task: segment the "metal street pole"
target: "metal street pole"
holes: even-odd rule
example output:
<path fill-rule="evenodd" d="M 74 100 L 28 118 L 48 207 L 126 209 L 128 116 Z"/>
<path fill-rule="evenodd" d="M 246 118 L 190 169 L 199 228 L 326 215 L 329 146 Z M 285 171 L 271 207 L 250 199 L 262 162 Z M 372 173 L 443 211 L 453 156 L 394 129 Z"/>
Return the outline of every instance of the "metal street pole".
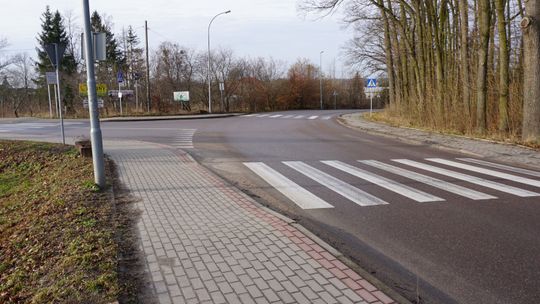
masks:
<path fill-rule="evenodd" d="M 373 108 L 373 94 L 375 93 L 371 92 L 370 93 L 370 117 L 372 116 Z"/>
<path fill-rule="evenodd" d="M 223 12 L 216 15 L 212 18 L 208 26 L 208 70 L 207 74 L 208 80 L 208 94 L 209 104 L 208 109 L 209 107 L 209 113 L 212 113 L 211 102 L 211 61 L 210 40 L 210 29 L 213 22 L 217 17 L 221 15 L 230 13 L 232 11 L 230 10 Z"/>
<path fill-rule="evenodd" d="M 322 55 L 324 52 L 325 51 L 320 51 L 320 77 L 319 75 L 320 81 L 320 105 L 322 111 L 323 109 L 323 99 L 322 82 L 322 63 Z"/>
<path fill-rule="evenodd" d="M 86 58 L 88 97 L 91 129 L 90 133 L 92 146 L 92 154 L 94 170 L 95 183 L 102 189 L 106 186 L 102 134 L 100 127 L 99 114 L 97 100 L 96 83 L 94 69 L 93 39 L 90 22 L 89 0 L 82 0 L 84 24 L 85 50 L 84 50 Z"/>
<path fill-rule="evenodd" d="M 51 120 L 53 117 L 52 104 L 51 97 L 50 84 L 47 84 L 48 92 L 49 109 L 50 116 Z"/>
<path fill-rule="evenodd" d="M 145 22 L 145 36 L 146 56 L 146 73 L 147 89 L 146 93 L 147 101 L 147 112 L 150 112 L 151 108 L 151 99 L 150 88 L 151 90 L 150 81 L 150 73 L 149 60 L 149 56 L 148 29 L 148 25 L 146 20 Z"/>
<path fill-rule="evenodd" d="M 58 43 L 54 43 L 55 52 L 56 66 L 57 87 L 58 95 L 59 111 L 59 115 L 61 122 L 61 130 L 62 142 L 65 146 L 64 122 L 63 117 L 63 109 L 61 97 L 60 82 L 60 74 L 59 70 L 60 62 L 60 58 L 58 50 Z"/>

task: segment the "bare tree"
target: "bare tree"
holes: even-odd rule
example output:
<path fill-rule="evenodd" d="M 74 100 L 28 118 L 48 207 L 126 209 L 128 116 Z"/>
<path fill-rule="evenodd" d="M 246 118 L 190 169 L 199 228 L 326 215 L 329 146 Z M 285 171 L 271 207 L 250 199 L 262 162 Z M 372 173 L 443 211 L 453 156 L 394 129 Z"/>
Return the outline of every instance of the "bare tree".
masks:
<path fill-rule="evenodd" d="M 7 39 L 3 38 L 0 38 L 0 73 L 6 67 L 11 64 L 11 59 L 6 56 L 2 56 L 2 49 L 6 48 L 8 45 L 8 43 Z"/>
<path fill-rule="evenodd" d="M 34 62 L 26 53 L 18 54 L 14 56 L 11 67 L 9 69 L 9 74 L 11 81 L 11 93 L 9 97 L 11 97 L 11 109 L 15 117 L 19 117 L 19 110 L 24 106 L 31 107 L 30 102 L 31 95 L 30 94 L 30 86 L 32 77 Z M 32 112 L 31 108 L 29 112 Z"/>
<path fill-rule="evenodd" d="M 523 29 L 524 51 L 524 88 L 523 131 L 522 135 L 523 141 L 527 142 L 540 143 L 540 3 L 537 1 L 530 0 L 525 2 L 526 15 L 521 24 Z"/>

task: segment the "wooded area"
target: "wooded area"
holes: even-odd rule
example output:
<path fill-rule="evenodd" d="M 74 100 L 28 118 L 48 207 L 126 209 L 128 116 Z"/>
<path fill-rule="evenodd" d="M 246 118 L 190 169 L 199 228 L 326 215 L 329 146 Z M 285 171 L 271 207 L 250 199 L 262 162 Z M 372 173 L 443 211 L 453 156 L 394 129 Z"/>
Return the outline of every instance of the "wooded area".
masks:
<path fill-rule="evenodd" d="M 207 50 L 197 50 L 186 48 L 173 41 L 164 41 L 156 48 L 150 51 L 150 114 L 147 101 L 146 53 L 133 25 L 124 28 L 119 35 L 114 33 L 112 17 L 94 12 L 91 17 L 92 31 L 106 33 L 106 60 L 96 63 L 97 83 L 105 84 L 109 90 L 118 90 L 117 73 L 122 70 L 125 80 L 120 89 L 134 91 L 133 96 L 123 96 L 123 115 L 182 114 L 203 112 L 208 110 Z M 217 112 L 244 112 L 320 108 L 319 97 L 319 80 L 321 68 L 308 60 L 301 58 L 291 65 L 272 58 L 239 58 L 232 50 L 215 47 L 211 53 L 212 108 Z M 45 51 L 45 45 L 52 43 L 62 43 L 68 46 L 61 67 L 61 93 L 66 115 L 70 117 L 87 117 L 89 111 L 83 107 L 83 96 L 79 96 L 79 84 L 87 82 L 84 62 L 81 58 L 80 29 L 71 16 L 62 14 L 47 7 L 41 18 L 42 27 L 38 35 L 37 57 L 35 61 L 28 55 L 2 56 L 1 49 L 7 47 L 8 42 L 4 40 L 0 45 L 0 117 L 6 117 L 26 115 L 49 117 L 48 93 L 44 72 L 54 71 Z M 352 77 L 335 76 L 335 67 L 323 73 L 324 108 L 355 108 L 368 106 L 363 90 L 364 84 L 360 73 L 353 73 Z M 119 98 L 115 95 L 103 97 L 105 106 L 101 112 L 102 116 L 120 115 Z M 189 91 L 191 100 L 189 108 L 172 99 L 174 91 Z M 222 98 L 219 88 L 219 82 L 224 83 Z M 150 36 L 161 35 L 150 29 Z M 56 93 L 51 87 L 53 101 Z M 58 112 L 54 108 L 53 117 Z"/>
<path fill-rule="evenodd" d="M 539 62 L 538 1 L 506 0 L 427 0 L 306 0 L 301 3 L 301 9 L 307 13 L 326 14 L 342 8 L 346 15 L 344 21 L 354 26 L 356 33 L 348 48 L 350 60 L 369 68 L 374 72 L 382 71 L 388 77 L 390 102 L 386 115 L 407 121 L 411 124 L 441 130 L 448 130 L 462 134 L 493 135 L 503 138 L 523 136 L 524 141 L 540 142 L 540 127 Z"/>

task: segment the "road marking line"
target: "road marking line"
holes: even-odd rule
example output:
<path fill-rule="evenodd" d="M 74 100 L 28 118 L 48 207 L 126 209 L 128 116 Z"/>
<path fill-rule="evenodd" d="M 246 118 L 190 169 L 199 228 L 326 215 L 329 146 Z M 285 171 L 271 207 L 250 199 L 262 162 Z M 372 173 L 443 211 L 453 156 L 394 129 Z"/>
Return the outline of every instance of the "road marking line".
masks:
<path fill-rule="evenodd" d="M 522 177 L 510 174 L 492 170 L 470 165 L 456 162 L 448 160 L 437 158 L 429 158 L 426 160 L 430 161 L 462 169 L 475 172 L 500 178 L 532 186 L 540 187 L 540 181 Z"/>
<path fill-rule="evenodd" d="M 462 196 L 469 198 L 473 200 L 479 200 L 496 199 L 497 197 L 493 196 L 480 192 L 460 186 L 438 179 L 394 166 L 377 161 L 371 160 L 365 160 L 363 161 L 358 161 L 361 163 L 372 166 L 382 170 L 396 174 L 428 185 L 437 188 Z"/>
<path fill-rule="evenodd" d="M 306 117 L 303 115 L 298 115 L 293 118 L 295 119 L 300 119 Z"/>
<path fill-rule="evenodd" d="M 291 118 L 295 116 L 293 115 L 287 115 L 285 116 L 281 117 L 283 118 Z"/>
<path fill-rule="evenodd" d="M 458 158 L 458 160 L 487 166 L 499 169 L 501 169 L 514 172 L 537 177 L 540 177 L 540 172 L 530 170 L 516 167 L 509 166 L 501 164 L 494 163 L 481 160 L 469 158 Z"/>
<path fill-rule="evenodd" d="M 444 199 L 424 192 L 383 177 L 350 165 L 339 161 L 320 161 L 323 163 L 330 166 L 367 181 L 411 199 L 420 202 L 434 202 L 445 201 Z"/>
<path fill-rule="evenodd" d="M 370 206 L 388 204 L 388 203 L 370 194 L 348 184 L 336 178 L 321 171 L 302 162 L 296 161 L 292 161 L 288 162 L 282 162 L 286 165 L 292 168 L 317 182 L 335 192 L 361 206 Z"/>
<path fill-rule="evenodd" d="M 503 192 L 515 195 L 521 197 L 531 197 L 540 196 L 540 194 L 533 192 L 488 180 L 477 177 L 459 173 L 454 171 L 444 169 L 410 160 L 404 159 L 394 159 L 392 161 L 407 165 L 428 171 L 452 177 L 461 180 L 493 189 Z"/>
<path fill-rule="evenodd" d="M 319 117 L 320 116 L 315 116 L 317 115 L 313 116 L 312 116 L 307 119 L 312 120 L 313 120 Z"/>
<path fill-rule="evenodd" d="M 279 115 L 273 115 L 269 117 L 271 118 L 278 118 L 284 115 L 277 114 Z"/>
<path fill-rule="evenodd" d="M 269 115 L 271 114 L 264 114 L 260 115 L 255 116 L 259 118 L 270 116 Z"/>
<path fill-rule="evenodd" d="M 258 115 L 256 114 L 250 114 L 246 115 L 241 116 L 243 117 L 252 117 Z"/>
<path fill-rule="evenodd" d="M 297 184 L 263 163 L 259 162 L 255 162 L 251 163 L 243 163 L 246 166 L 273 187 L 288 198 L 302 209 L 313 209 L 334 208 L 334 207 Z"/>
<path fill-rule="evenodd" d="M 327 117 L 322 117 L 323 120 L 329 120 L 333 117 L 331 116 L 325 116 Z"/>

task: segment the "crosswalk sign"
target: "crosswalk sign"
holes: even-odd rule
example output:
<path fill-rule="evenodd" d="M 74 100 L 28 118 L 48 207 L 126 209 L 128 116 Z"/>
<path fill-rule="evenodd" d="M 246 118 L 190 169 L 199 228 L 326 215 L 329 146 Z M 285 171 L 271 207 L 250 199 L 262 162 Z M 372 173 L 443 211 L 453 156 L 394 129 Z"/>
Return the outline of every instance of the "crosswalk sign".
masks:
<path fill-rule="evenodd" d="M 369 88 L 373 88 L 377 87 L 377 79 L 371 78 L 369 79 L 367 79 L 367 87 Z"/>
<path fill-rule="evenodd" d="M 118 71 L 117 76 L 117 82 L 119 83 L 123 83 L 124 81 L 124 76 L 122 71 Z"/>

